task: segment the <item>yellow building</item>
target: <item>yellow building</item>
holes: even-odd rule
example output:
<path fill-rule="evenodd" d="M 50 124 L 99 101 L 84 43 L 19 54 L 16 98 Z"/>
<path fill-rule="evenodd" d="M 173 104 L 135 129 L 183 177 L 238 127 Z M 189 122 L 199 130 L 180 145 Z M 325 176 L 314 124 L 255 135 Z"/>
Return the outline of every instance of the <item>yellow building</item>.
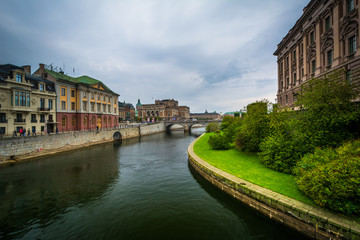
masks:
<path fill-rule="evenodd" d="M 0 65 L 0 129 L 2 134 L 9 136 L 13 135 L 15 130 L 18 134 L 21 130 L 31 134 L 35 133 L 38 134 L 42 132 L 52 132 L 56 131 L 56 109 L 55 105 L 56 101 L 56 96 L 54 83 L 44 79 L 32 76 L 30 66 L 21 67 L 9 64 Z"/>
<path fill-rule="evenodd" d="M 57 72 L 49 68 L 45 68 L 45 64 L 40 64 L 38 69 L 34 74 L 55 83 L 55 87 L 57 95 L 57 111 L 58 127 L 59 131 L 87 130 L 92 129 L 113 128 L 118 126 L 118 100 L 119 94 L 115 93 L 106 86 L 105 84 L 98 80 L 87 76 L 71 77 L 61 72 Z"/>

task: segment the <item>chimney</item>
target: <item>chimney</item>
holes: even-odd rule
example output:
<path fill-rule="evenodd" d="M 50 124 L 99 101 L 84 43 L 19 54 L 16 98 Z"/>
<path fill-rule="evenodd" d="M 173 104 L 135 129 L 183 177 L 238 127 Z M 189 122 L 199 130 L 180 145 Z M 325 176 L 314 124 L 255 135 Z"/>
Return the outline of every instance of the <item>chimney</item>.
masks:
<path fill-rule="evenodd" d="M 30 65 L 26 65 L 21 67 L 25 69 L 24 70 L 25 74 L 31 75 L 31 66 Z"/>
<path fill-rule="evenodd" d="M 39 70 L 38 75 L 42 77 L 43 79 L 45 75 L 45 64 L 40 63 L 39 66 Z"/>

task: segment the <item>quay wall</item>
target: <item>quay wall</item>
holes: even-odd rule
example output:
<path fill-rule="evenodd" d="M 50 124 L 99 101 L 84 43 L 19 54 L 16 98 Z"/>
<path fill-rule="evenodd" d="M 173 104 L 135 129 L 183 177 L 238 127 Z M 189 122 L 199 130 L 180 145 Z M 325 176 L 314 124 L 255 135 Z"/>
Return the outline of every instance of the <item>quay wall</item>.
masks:
<path fill-rule="evenodd" d="M 360 240 L 360 225 L 358 221 L 331 212 L 321 208 L 304 203 L 256 185 L 234 176 L 215 167 L 206 162 L 196 155 L 193 150 L 193 146 L 199 138 L 188 147 L 189 164 L 192 168 L 203 177 L 215 186 L 238 200 L 272 219 L 314 239 L 339 239 Z"/>
<path fill-rule="evenodd" d="M 86 131 L 72 132 L 46 135 L 28 136 L 4 138 L 0 139 L 0 165 L 12 164 L 23 160 L 50 154 L 71 150 L 102 143 L 111 142 L 114 140 L 114 134 L 119 131 L 121 135 L 121 139 L 127 139 L 166 131 L 164 122 L 153 124 L 143 125 L 125 128 L 94 131 Z"/>

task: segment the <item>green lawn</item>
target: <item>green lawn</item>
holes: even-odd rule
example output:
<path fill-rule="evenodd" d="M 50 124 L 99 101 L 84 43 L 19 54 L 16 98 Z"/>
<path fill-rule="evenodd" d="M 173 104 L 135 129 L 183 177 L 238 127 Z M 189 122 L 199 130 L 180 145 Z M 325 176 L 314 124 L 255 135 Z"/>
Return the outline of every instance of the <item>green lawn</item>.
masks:
<path fill-rule="evenodd" d="M 278 172 L 265 167 L 260 161 L 256 154 L 250 154 L 241 152 L 234 149 L 226 150 L 212 150 L 207 142 L 211 134 L 206 134 L 196 142 L 194 146 L 194 152 L 201 158 L 212 165 L 222 170 L 247 181 L 295 199 L 312 205 L 315 205 L 310 199 L 298 190 L 294 177 L 295 176 Z"/>

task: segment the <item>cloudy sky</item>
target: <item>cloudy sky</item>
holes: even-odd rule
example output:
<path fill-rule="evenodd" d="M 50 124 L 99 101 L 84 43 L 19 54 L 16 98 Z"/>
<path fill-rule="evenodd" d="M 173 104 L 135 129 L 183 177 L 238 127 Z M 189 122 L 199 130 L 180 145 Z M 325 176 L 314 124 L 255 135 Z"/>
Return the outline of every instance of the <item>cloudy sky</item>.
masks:
<path fill-rule="evenodd" d="M 63 68 L 68 75 L 75 76 L 87 75 L 100 80 L 120 95 L 119 100 L 136 104 L 138 98 L 144 103 L 153 103 L 155 99 L 175 98 L 182 105 L 190 106 L 191 112 L 217 111 L 223 112 L 239 110 L 251 102 L 265 98 L 274 103 L 277 89 L 277 76 L 276 57 L 272 55 L 278 44 L 302 14 L 302 10 L 310 0 L 180 0 L 60 0 L 56 1 L 40 0 L 0 0 L 0 64 L 31 65 L 33 73 L 40 63 L 50 64 Z"/>

